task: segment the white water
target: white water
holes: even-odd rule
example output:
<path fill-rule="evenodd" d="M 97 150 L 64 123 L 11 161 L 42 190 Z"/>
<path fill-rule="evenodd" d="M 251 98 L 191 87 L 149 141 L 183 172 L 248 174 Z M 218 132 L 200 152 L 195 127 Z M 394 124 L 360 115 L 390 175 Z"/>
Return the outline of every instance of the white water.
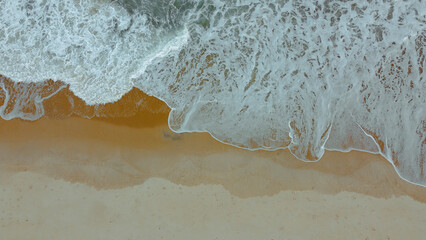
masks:
<path fill-rule="evenodd" d="M 207 131 L 220 141 L 244 148 L 273 150 L 288 147 L 295 156 L 303 160 L 315 161 L 322 157 L 325 149 L 345 151 L 355 149 L 382 154 L 393 164 L 403 179 L 426 186 L 426 170 L 423 166 L 426 153 L 426 85 L 425 80 L 426 4 L 420 0 L 402 1 L 283 1 L 276 0 L 248 1 L 184 1 L 161 0 L 157 1 L 54 0 L 6 0 L 0 2 L 0 73 L 15 81 L 40 82 L 50 79 L 61 80 L 69 84 L 71 90 L 90 105 L 116 101 L 134 86 L 166 102 L 172 109 L 168 123 L 175 132 Z"/>

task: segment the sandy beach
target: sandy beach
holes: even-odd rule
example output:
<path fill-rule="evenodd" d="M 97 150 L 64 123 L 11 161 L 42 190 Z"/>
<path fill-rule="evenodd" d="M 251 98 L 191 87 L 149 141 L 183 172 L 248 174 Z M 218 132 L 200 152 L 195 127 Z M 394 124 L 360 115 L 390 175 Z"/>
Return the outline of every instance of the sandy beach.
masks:
<path fill-rule="evenodd" d="M 206 133 L 177 134 L 170 131 L 167 125 L 167 113 L 163 111 L 152 112 L 144 109 L 131 118 L 102 118 L 88 119 L 73 117 L 58 120 L 45 118 L 33 122 L 20 120 L 0 121 L 0 193 L 0 239 L 289 239 L 422 239 L 426 233 L 426 189 L 409 183 L 399 178 L 391 164 L 380 156 L 354 151 L 349 153 L 329 152 L 317 163 L 305 163 L 296 159 L 286 150 L 270 152 L 266 151 L 248 151 L 219 143 Z"/>
<path fill-rule="evenodd" d="M 426 148 L 425 19 L 426 5 L 418 1 L 210 1 L 176 0 L 50 1 L 0 0 L 0 240 L 319 240 L 426 240 Z M 363 149 L 349 152 L 327 151 L 323 149 Z M 242 149 L 282 149 L 275 151 Z"/>

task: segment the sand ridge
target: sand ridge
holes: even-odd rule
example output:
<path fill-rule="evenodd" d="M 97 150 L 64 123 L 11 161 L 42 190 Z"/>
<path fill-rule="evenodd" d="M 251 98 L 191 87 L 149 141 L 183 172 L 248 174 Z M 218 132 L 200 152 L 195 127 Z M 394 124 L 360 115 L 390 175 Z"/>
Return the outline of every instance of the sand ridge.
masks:
<path fill-rule="evenodd" d="M 84 184 L 55 180 L 43 175 L 27 172 L 21 172 L 9 178 L 8 184 L 0 183 L 0 209 L 2 213 L 0 219 L 0 238 L 5 239 L 116 239 L 225 239 L 360 239 L 420 239 L 424 236 L 425 210 L 424 204 L 417 202 L 406 196 L 394 197 L 385 200 L 351 192 L 342 192 L 335 195 L 322 194 L 312 190 L 300 191 L 283 191 L 273 196 L 244 198 L 234 197 L 220 185 L 204 184 L 190 187 L 176 184 L 161 178 L 152 178 L 137 186 L 105 190 L 97 190 Z"/>

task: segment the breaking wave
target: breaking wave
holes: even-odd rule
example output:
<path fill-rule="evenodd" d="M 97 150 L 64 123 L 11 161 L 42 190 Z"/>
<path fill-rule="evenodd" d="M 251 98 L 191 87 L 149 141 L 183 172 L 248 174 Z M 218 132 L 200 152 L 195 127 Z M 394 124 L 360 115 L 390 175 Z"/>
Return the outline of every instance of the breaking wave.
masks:
<path fill-rule="evenodd" d="M 117 100 L 134 88 L 163 100 L 172 109 L 169 116 L 169 127 L 176 132 L 208 132 L 220 141 L 243 148 L 273 150 L 287 148 L 298 158 L 307 161 L 316 161 L 322 157 L 325 149 L 347 151 L 354 149 L 381 154 L 393 164 L 402 178 L 417 184 L 426 186 L 426 170 L 424 166 L 426 151 L 426 86 L 424 69 L 426 36 L 426 6 L 421 0 L 405 1 L 344 1 L 322 0 L 312 1 L 264 0 L 260 1 L 238 0 L 115 0 L 63 0 L 6 0 L 0 2 L 0 74 L 12 79 L 14 83 L 1 79 L 0 84 L 3 102 L 0 113 L 4 119 L 19 118 L 35 120 L 44 115 L 43 102 L 64 88 L 68 88 L 87 105 L 100 106 Z M 126 111 L 119 111 L 118 115 L 125 115 Z"/>

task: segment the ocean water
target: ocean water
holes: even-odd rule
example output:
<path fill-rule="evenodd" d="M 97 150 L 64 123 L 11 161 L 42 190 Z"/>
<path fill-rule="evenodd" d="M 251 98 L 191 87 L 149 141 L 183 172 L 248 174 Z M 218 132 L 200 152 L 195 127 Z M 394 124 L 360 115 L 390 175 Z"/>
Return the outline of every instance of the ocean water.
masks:
<path fill-rule="evenodd" d="M 88 105 L 100 105 L 117 101 L 134 88 L 161 99 L 172 109 L 169 116 L 169 127 L 176 132 L 208 132 L 219 141 L 242 148 L 274 150 L 287 148 L 298 158 L 304 161 L 318 161 L 326 149 L 343 151 L 358 150 L 381 154 L 392 163 L 400 176 L 409 182 L 426 186 L 426 84 L 425 80 L 426 4 L 421 0 L 316 1 L 254 0 L 62 0 L 2 0 L 0 4 L 0 75 L 1 117 L 5 119 L 20 118 L 34 121 L 44 115 L 43 102 L 66 87 Z"/>

